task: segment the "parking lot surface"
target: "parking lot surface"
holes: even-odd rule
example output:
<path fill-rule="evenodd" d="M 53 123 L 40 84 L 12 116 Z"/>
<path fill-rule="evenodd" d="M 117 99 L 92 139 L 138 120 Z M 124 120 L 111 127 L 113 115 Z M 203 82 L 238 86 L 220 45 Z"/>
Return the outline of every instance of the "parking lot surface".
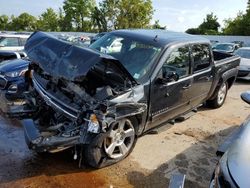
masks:
<path fill-rule="evenodd" d="M 117 164 L 103 169 L 96 170 L 85 166 L 78 168 L 78 162 L 73 160 L 73 154 L 69 151 L 53 154 L 37 154 L 27 148 L 25 143 L 21 123 L 17 120 L 9 120 L 0 116 L 0 187 L 65 187 L 168 187 L 169 179 L 173 173 L 182 173 L 186 174 L 186 178 L 185 187 L 208 187 L 215 166 L 218 161 L 216 154 L 216 150 L 226 137 L 242 123 L 250 113 L 250 106 L 240 99 L 240 94 L 245 91 L 250 90 L 250 81 L 237 81 L 229 92 L 225 104 L 219 109 L 209 109 L 202 106 L 195 115 L 185 121 L 177 123 L 173 126 L 169 127 L 157 134 L 148 134 L 139 138 L 134 150 L 129 157 Z"/>

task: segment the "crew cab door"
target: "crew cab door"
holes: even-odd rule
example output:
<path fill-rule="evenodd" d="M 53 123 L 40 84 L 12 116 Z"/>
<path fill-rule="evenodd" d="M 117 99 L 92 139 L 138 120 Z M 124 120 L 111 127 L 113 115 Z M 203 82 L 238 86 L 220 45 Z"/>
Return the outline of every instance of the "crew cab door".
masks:
<path fill-rule="evenodd" d="M 153 80 L 151 86 L 150 115 L 152 123 L 145 129 L 153 128 L 153 127 L 165 122 L 181 114 L 186 111 L 190 108 L 189 102 L 189 98 L 188 93 L 193 80 L 190 74 L 190 54 L 188 45 L 182 45 L 184 46 L 179 46 L 173 49 L 169 54 L 164 61 L 163 65 L 155 79 Z M 175 81 L 172 75 L 178 75 L 179 79 Z"/>
<path fill-rule="evenodd" d="M 191 107 L 195 107 L 203 102 L 206 98 L 207 97 L 212 85 L 213 76 L 212 71 L 212 67 L 213 63 L 212 60 L 212 56 L 210 46 L 209 44 L 195 44 L 191 45 L 192 68 L 193 78 L 193 82 L 192 89 L 190 93 L 190 97 Z"/>

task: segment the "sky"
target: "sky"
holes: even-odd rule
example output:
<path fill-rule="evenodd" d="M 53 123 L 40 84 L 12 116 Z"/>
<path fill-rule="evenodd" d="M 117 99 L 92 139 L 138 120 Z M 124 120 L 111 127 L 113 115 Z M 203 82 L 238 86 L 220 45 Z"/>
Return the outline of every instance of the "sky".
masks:
<path fill-rule="evenodd" d="M 213 12 L 218 18 L 219 23 L 223 26 L 223 20 L 230 18 L 236 18 L 238 11 L 245 11 L 247 4 L 247 0 L 208 0 L 210 1 L 202 0 L 152 0 L 153 4 L 154 12 L 153 20 L 159 20 L 160 25 L 165 26 L 170 30 L 183 32 L 190 28 L 198 27 L 203 21 L 207 14 Z M 38 16 L 48 8 L 50 7 L 56 10 L 63 6 L 63 0 L 43 0 L 39 1 L 33 0 L 0 0 L 0 14 L 13 15 L 17 16 L 22 13 L 26 12 L 35 16 Z"/>

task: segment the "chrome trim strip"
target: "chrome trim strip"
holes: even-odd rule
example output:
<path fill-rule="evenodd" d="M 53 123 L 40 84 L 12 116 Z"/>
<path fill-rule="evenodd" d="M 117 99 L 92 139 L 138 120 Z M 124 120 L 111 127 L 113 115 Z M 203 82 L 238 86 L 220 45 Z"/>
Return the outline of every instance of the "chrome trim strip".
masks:
<path fill-rule="evenodd" d="M 47 93 L 40 85 L 39 87 L 39 83 L 34 79 L 32 79 L 34 86 L 37 91 L 40 95 L 45 101 L 48 105 L 58 109 L 59 110 L 72 118 L 77 119 L 77 116 L 74 115 L 65 110 L 54 102 L 53 101 L 50 97 L 46 95 Z"/>
<path fill-rule="evenodd" d="M 171 82 L 166 85 L 170 86 L 180 82 L 193 78 L 196 76 L 198 76 L 205 73 L 209 72 L 213 69 L 210 67 L 209 69 L 196 73 L 188 76 L 180 79 L 177 81 Z"/>
<path fill-rule="evenodd" d="M 16 55 L 18 60 L 19 59 L 21 58 L 21 57 L 19 53 L 18 52 L 14 52 Z"/>

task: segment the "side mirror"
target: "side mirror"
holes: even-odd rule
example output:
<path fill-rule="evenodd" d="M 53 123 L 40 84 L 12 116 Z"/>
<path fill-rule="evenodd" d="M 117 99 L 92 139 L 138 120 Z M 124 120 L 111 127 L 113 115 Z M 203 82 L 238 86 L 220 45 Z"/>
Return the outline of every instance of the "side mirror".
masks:
<path fill-rule="evenodd" d="M 163 73 L 163 77 L 162 78 L 158 78 L 158 83 L 163 84 L 165 84 L 172 81 L 177 81 L 179 80 L 179 76 L 176 72 L 172 71 L 168 71 L 170 72 Z"/>
<path fill-rule="evenodd" d="M 250 104 L 250 91 L 248 91 L 241 94 L 241 99 L 245 102 L 249 104 Z"/>
<path fill-rule="evenodd" d="M 169 72 L 165 72 L 163 75 L 163 76 L 167 81 L 168 79 L 168 82 L 174 81 L 178 81 L 179 79 L 179 75 L 174 71 L 167 71 Z"/>

